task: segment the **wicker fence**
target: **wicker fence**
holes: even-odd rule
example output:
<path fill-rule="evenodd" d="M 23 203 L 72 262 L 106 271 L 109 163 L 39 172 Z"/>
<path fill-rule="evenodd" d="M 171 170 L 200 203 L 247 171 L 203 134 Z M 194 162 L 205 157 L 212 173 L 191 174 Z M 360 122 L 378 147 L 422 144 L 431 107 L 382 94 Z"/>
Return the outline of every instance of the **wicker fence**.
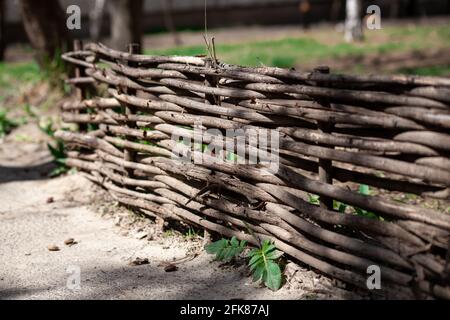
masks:
<path fill-rule="evenodd" d="M 79 131 L 59 131 L 56 135 L 74 149 L 68 153 L 67 164 L 87 172 L 89 177 L 106 188 L 117 201 L 135 207 L 152 216 L 183 221 L 227 237 L 235 236 L 255 244 L 261 239 L 271 238 L 278 248 L 294 258 L 332 277 L 366 290 L 367 266 L 377 265 L 381 268 L 382 290 L 400 294 L 414 293 L 427 297 L 450 298 L 449 261 L 450 216 L 441 210 L 427 208 L 420 203 L 422 199 L 436 198 L 447 206 L 450 194 L 450 78 L 408 76 L 354 76 L 333 74 L 324 66 L 308 72 L 266 67 L 250 68 L 224 64 L 205 57 L 148 56 L 120 52 L 93 43 L 82 48 L 78 43 L 77 50 L 63 55 L 63 59 L 75 66 L 75 76 L 67 81 L 76 87 L 78 99 L 62 106 L 62 121 L 78 124 Z M 220 144 L 233 145 L 235 139 L 206 131 L 213 128 L 220 133 L 230 130 L 241 130 L 245 139 L 244 157 L 254 152 L 259 155 L 257 163 L 243 162 L 236 150 L 219 153 L 210 150 Z M 248 132 L 268 132 L 268 137 L 277 137 L 277 145 L 251 144 Z M 417 194 L 416 204 L 392 200 L 394 194 L 406 195 L 407 200 Z M 271 171 L 266 157 L 269 153 L 277 155 L 277 169 Z M 179 143 L 180 136 L 186 141 L 202 138 L 202 144 Z M 190 161 L 175 159 L 180 150 Z"/>

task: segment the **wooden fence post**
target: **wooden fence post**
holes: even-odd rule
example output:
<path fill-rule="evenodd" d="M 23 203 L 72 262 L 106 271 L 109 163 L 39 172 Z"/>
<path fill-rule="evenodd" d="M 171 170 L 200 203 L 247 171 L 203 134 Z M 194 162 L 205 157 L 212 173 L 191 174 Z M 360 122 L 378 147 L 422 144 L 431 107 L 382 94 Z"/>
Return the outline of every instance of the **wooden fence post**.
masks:
<path fill-rule="evenodd" d="M 136 152 L 130 149 L 125 148 L 124 151 L 124 160 L 134 162 L 135 160 Z M 133 54 L 135 54 L 139 52 L 139 45 L 134 43 L 132 43 L 128 45 L 128 53 Z M 133 114 L 133 109 L 130 105 L 126 104 L 125 107 L 125 115 L 129 115 Z M 125 122 L 125 124 L 124 125 L 130 128 L 137 128 L 137 126 L 135 122 Z M 127 88 L 123 89 L 125 90 L 127 94 L 135 95 L 137 91 L 135 90 L 131 90 Z M 126 169 L 126 173 L 127 172 L 129 177 L 132 178 L 133 176 L 133 169 Z M 129 67 L 130 66 L 135 66 L 135 63 L 128 62 Z M 134 141 L 135 139 L 131 137 L 128 137 L 125 139 Z"/>
<path fill-rule="evenodd" d="M 4 57 L 4 53 L 6 46 L 5 34 L 5 30 L 6 22 L 5 24 L 6 15 L 5 13 L 6 5 L 4 0 L 0 0 L 0 61 L 3 61 Z"/>
<path fill-rule="evenodd" d="M 205 85 L 211 87 L 216 87 L 219 82 L 219 77 L 210 75 L 205 75 Z M 218 105 L 220 105 L 220 97 L 218 97 L 212 94 L 205 94 L 205 100 L 211 104 Z M 214 64 L 211 58 L 207 58 L 205 62 L 205 68 L 209 68 L 213 67 Z"/>
<path fill-rule="evenodd" d="M 318 163 L 318 171 L 319 181 L 330 184 L 332 184 L 332 162 L 333 161 L 319 158 Z M 322 196 L 320 199 L 320 207 L 332 210 L 333 208 L 333 199 L 328 197 Z M 326 133 L 332 133 L 333 124 L 328 122 L 327 123 L 319 122 L 318 127 L 319 131 Z M 330 74 L 330 68 L 327 66 L 319 66 L 314 69 L 314 72 L 319 73 L 326 74 Z M 320 99 L 320 103 L 325 106 L 331 109 L 331 105 L 327 99 Z M 327 86 L 329 86 L 329 83 L 323 83 Z"/>
<path fill-rule="evenodd" d="M 86 94 L 84 86 L 85 85 L 81 83 L 79 84 L 72 84 L 75 88 L 76 97 L 79 102 L 83 101 L 86 97 Z M 73 44 L 73 49 L 74 51 L 78 51 L 83 50 L 83 45 L 82 41 L 78 39 L 74 39 Z M 83 76 L 84 74 L 84 69 L 80 66 L 76 65 L 74 72 L 74 74 L 75 78 L 79 78 Z M 88 125 L 86 124 L 81 123 L 77 125 L 81 131 L 87 131 Z M 75 113 L 78 114 L 81 112 L 77 110 L 76 109 Z"/>
<path fill-rule="evenodd" d="M 205 75 L 205 86 L 213 87 L 217 87 L 217 85 L 219 82 L 219 77 L 215 76 L 207 75 Z M 205 94 L 205 102 L 214 105 L 220 105 L 220 97 L 216 96 L 212 94 Z M 205 228 L 204 230 L 204 244 L 207 244 L 211 242 L 211 234 Z M 216 65 L 215 61 L 213 62 L 212 58 L 208 58 L 205 62 L 205 66 L 206 68 L 210 68 Z"/>

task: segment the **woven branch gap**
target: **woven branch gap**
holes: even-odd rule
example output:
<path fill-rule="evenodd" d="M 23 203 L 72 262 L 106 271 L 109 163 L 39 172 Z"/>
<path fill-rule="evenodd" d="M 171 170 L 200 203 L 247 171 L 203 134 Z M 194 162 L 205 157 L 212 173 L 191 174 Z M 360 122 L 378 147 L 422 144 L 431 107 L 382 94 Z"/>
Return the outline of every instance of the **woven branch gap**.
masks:
<path fill-rule="evenodd" d="M 450 197 L 450 79 L 437 77 L 333 74 L 324 66 L 309 72 L 266 67 L 252 68 L 216 63 L 204 57 L 154 56 L 133 54 L 133 47 L 127 52 L 116 51 L 99 44 L 88 44 L 82 48 L 78 42 L 74 51 L 64 54 L 62 59 L 74 65 L 75 76 L 66 81 L 77 88 L 77 99 L 61 106 L 63 122 L 79 124 L 77 132 L 57 131 L 56 136 L 75 148 L 68 155 L 67 164 L 86 172 L 89 177 L 106 188 L 118 202 L 138 208 L 151 216 L 182 221 L 228 237 L 234 236 L 257 245 L 256 238 L 273 240 L 277 247 L 292 257 L 329 276 L 366 290 L 367 266 L 376 265 L 381 267 L 382 289 L 390 294 L 450 299 L 448 253 L 450 242 L 450 216 L 442 212 L 392 200 L 383 193 L 396 191 L 447 201 Z M 175 134 L 189 139 L 200 132 L 205 143 L 217 142 L 208 132 L 191 130 L 200 122 L 204 129 L 264 129 L 279 133 L 279 170 L 270 172 L 264 163 L 251 165 L 225 159 L 220 165 L 215 159 L 170 138 Z M 181 161 L 173 158 L 174 150 L 184 147 L 189 157 L 203 156 L 203 163 Z M 368 185 L 377 195 L 359 194 L 358 184 Z M 374 213 L 375 217 L 354 214 L 352 207 Z M 339 212 L 332 204 L 338 202 L 348 205 L 346 213 Z M 320 206 L 310 202 L 311 195 L 320 195 Z M 247 152 L 256 147 L 247 144 Z M 230 143 L 229 139 L 223 138 L 223 144 Z"/>

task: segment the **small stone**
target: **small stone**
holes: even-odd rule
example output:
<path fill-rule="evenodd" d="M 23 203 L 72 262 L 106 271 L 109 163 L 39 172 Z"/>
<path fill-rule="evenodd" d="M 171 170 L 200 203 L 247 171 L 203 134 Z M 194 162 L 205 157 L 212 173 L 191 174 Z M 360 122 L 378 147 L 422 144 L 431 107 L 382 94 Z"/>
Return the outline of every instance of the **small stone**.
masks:
<path fill-rule="evenodd" d="M 64 243 L 66 245 L 71 246 L 77 243 L 75 241 L 73 238 L 69 238 L 65 240 Z"/>
<path fill-rule="evenodd" d="M 58 246 L 54 245 L 50 245 L 46 248 L 50 251 L 59 251 L 60 249 Z"/>
<path fill-rule="evenodd" d="M 49 197 L 48 199 L 47 197 L 46 203 L 49 204 L 54 202 L 54 198 L 53 197 Z"/>
<path fill-rule="evenodd" d="M 147 238 L 147 233 L 144 231 L 142 231 L 137 233 L 134 235 L 134 239 L 135 238 L 139 240 L 144 239 L 146 236 Z"/>

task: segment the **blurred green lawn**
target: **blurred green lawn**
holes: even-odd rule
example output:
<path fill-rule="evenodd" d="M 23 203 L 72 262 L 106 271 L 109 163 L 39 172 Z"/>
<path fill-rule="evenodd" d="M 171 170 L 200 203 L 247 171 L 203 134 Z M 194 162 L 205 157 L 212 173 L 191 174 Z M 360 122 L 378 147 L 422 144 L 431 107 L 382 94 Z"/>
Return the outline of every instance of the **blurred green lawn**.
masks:
<path fill-rule="evenodd" d="M 42 76 L 38 65 L 34 62 L 21 62 L 17 63 L 0 63 L 0 111 L 4 106 L 4 102 L 7 97 L 14 96 L 18 96 L 22 91 L 25 87 L 29 87 L 39 82 L 42 78 Z"/>
<path fill-rule="evenodd" d="M 327 32 L 318 32 L 315 37 L 289 38 L 237 44 L 216 44 L 218 59 L 227 63 L 250 66 L 274 66 L 286 68 L 305 65 L 310 66 L 325 61 L 336 61 L 350 57 L 377 56 L 392 53 L 404 53 L 423 50 L 450 48 L 450 26 L 414 26 L 394 26 L 375 31 L 366 32 L 365 42 L 353 44 L 347 43 L 342 40 L 343 35 L 331 29 Z M 145 54 L 164 55 L 202 55 L 206 54 L 205 46 L 189 46 L 157 50 L 146 50 Z M 398 70 L 403 73 L 430 75 L 450 75 L 450 64 L 442 66 L 410 68 Z M 351 72 L 365 72 L 365 66 L 362 64 L 353 66 Z M 349 71 L 340 69 L 336 71 Z"/>
<path fill-rule="evenodd" d="M 381 30 L 366 32 L 365 42 L 354 44 L 345 43 L 342 39 L 342 34 L 331 29 L 316 32 L 312 31 L 303 37 L 242 43 L 238 44 L 217 44 L 217 52 L 219 60 L 227 63 L 251 66 L 267 66 L 290 67 L 299 66 L 307 69 L 311 66 L 325 62 L 329 64 L 337 72 L 343 71 L 361 73 L 368 72 L 367 67 L 363 62 L 356 62 L 343 70 L 333 66 L 334 64 L 339 65 L 339 61 L 354 57 L 364 58 L 370 56 L 376 57 L 392 54 L 399 54 L 423 50 L 448 49 L 450 54 L 450 27 L 443 25 L 430 25 L 424 26 L 405 25 L 385 27 Z M 21 62 L 19 63 L 0 63 L 0 104 L 5 97 L 18 91 L 22 85 L 35 83 L 43 79 L 36 62 Z M 411 66 L 388 72 L 396 72 L 425 75 L 450 75 L 450 58 L 443 63 L 430 66 Z M 162 55 L 199 55 L 206 54 L 205 46 L 189 46 L 157 50 L 146 50 L 145 54 Z M 380 65 L 380 73 L 384 66 Z M 200 31 L 199 37 L 203 36 Z"/>

